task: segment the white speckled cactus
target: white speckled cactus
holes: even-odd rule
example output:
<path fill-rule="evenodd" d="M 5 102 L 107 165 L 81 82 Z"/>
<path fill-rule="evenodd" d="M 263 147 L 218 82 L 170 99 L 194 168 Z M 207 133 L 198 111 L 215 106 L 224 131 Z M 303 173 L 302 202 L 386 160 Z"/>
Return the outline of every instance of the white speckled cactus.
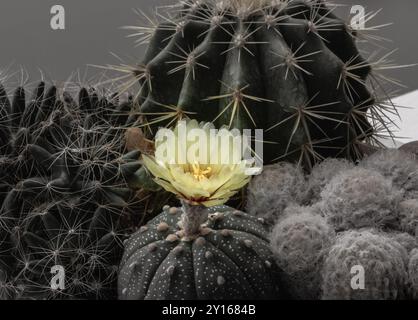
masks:
<path fill-rule="evenodd" d="M 148 299 L 271 299 L 279 298 L 285 293 L 280 290 L 280 269 L 276 266 L 269 247 L 268 234 L 263 224 L 254 217 L 225 206 L 217 206 L 209 209 L 200 207 L 203 218 L 198 224 L 198 228 L 192 228 L 181 223 L 187 209 L 183 208 L 166 207 L 163 213 L 143 227 L 128 240 L 119 275 L 119 298 L 131 300 Z M 193 215 L 198 214 L 195 209 Z"/>
<path fill-rule="evenodd" d="M 127 241 L 119 275 L 119 298 L 124 299 L 272 299 L 284 296 L 280 282 L 281 273 L 274 260 L 269 246 L 268 233 L 262 219 L 222 205 L 250 180 L 249 172 L 256 168 L 251 163 L 249 168 L 245 159 L 241 159 L 238 164 L 231 156 L 226 162 L 225 154 L 235 154 L 238 149 L 237 144 L 223 145 L 219 143 L 210 153 L 220 155 L 217 161 L 208 163 L 190 152 L 194 148 L 193 144 L 185 145 L 186 163 L 179 160 L 169 163 L 160 158 L 157 154 L 143 156 L 144 164 L 154 177 L 154 181 L 178 196 L 182 204 L 181 208 L 165 207 L 165 211 L 143 227 Z M 185 129 L 194 131 L 200 129 L 202 134 L 210 135 L 208 124 L 192 120 L 187 123 Z M 174 143 L 169 151 L 178 154 L 180 146 Z M 225 129 L 221 135 L 225 137 L 231 137 L 232 132 Z M 178 131 L 180 124 L 172 130 L 174 137 Z"/>

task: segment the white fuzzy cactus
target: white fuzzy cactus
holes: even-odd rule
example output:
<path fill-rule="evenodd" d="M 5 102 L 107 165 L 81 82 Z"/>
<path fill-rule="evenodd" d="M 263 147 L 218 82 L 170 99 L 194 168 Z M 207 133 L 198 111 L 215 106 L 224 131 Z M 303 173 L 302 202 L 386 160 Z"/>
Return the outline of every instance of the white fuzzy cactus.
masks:
<path fill-rule="evenodd" d="M 314 167 L 308 178 L 308 194 L 310 198 L 309 200 L 312 204 L 320 200 L 320 193 L 332 178 L 342 172 L 350 169 L 354 167 L 354 164 L 348 160 L 342 159 L 329 158 L 318 164 Z"/>
<path fill-rule="evenodd" d="M 399 219 L 400 227 L 402 231 L 407 232 L 412 235 L 418 237 L 418 199 L 414 199 L 410 200 L 403 201 L 400 205 L 400 212 Z"/>
<path fill-rule="evenodd" d="M 348 230 L 352 228 L 373 227 L 382 227 L 389 224 L 395 223 L 398 213 L 398 208 L 401 197 L 401 192 L 392 186 L 392 183 L 376 171 L 357 168 L 347 171 L 337 176 L 329 182 L 321 194 L 323 211 L 331 223 L 335 226 L 336 230 Z"/>
<path fill-rule="evenodd" d="M 384 176 L 392 181 L 394 185 L 401 189 L 403 189 L 405 193 L 405 197 L 410 199 L 416 197 L 418 194 L 418 163 L 414 155 L 398 150 L 383 150 L 385 151 L 380 151 L 363 160 L 360 164 L 361 167 L 376 170 Z"/>
<path fill-rule="evenodd" d="M 269 223 L 273 223 L 282 215 L 285 208 L 290 205 L 301 204 L 305 197 L 305 187 L 306 181 L 302 170 L 298 166 L 288 163 L 277 163 L 277 164 L 266 166 L 261 174 L 253 178 L 249 185 L 248 189 L 247 212 L 251 214 L 266 219 Z"/>
<path fill-rule="evenodd" d="M 370 230 L 355 231 L 351 230 L 340 235 L 335 244 L 331 249 L 327 258 L 324 264 L 323 273 L 323 299 L 370 299 L 374 300 L 393 299 L 401 299 L 406 297 L 407 285 L 408 278 L 407 271 L 407 252 L 400 244 L 384 235 Z M 363 289 L 357 289 L 352 287 L 351 283 L 354 276 L 352 272 L 353 268 L 358 268 L 364 270 L 364 285 Z M 358 285 L 362 285 L 360 278 Z"/>
<path fill-rule="evenodd" d="M 265 208 L 258 207 L 261 212 L 280 212 L 271 235 L 271 246 L 277 263 L 285 272 L 287 285 L 294 297 L 306 299 L 403 299 L 418 298 L 418 197 L 412 196 L 418 193 L 418 188 L 413 179 L 416 165 L 412 157 L 396 150 L 386 150 L 377 153 L 363 160 L 358 166 L 345 160 L 329 159 L 315 166 L 306 180 L 308 185 L 300 183 L 304 180 L 298 177 L 295 184 L 294 169 L 283 170 L 286 166 L 273 167 L 253 185 L 251 192 L 263 190 L 267 193 L 262 197 Z M 351 281 L 355 275 L 351 271 L 352 266 L 363 266 L 365 273 L 365 290 L 352 290 Z M 304 195 L 302 203 L 311 205 L 307 207 L 302 207 L 281 194 L 293 194 Z M 261 211 L 268 206 L 268 211 Z"/>
<path fill-rule="evenodd" d="M 413 299 L 418 299 L 418 249 L 415 249 L 411 252 L 408 267 L 410 288 L 411 290 L 411 295 Z"/>
<path fill-rule="evenodd" d="M 274 228 L 271 235 L 271 246 L 276 262 L 284 271 L 287 275 L 289 280 L 288 283 L 289 289 L 295 298 L 308 299 L 317 299 L 320 295 L 321 271 L 324 258 L 328 255 L 328 251 L 334 240 L 335 233 L 332 227 L 328 224 L 324 218 L 314 213 L 310 208 L 293 207 L 286 210 L 286 215 Z"/>
<path fill-rule="evenodd" d="M 409 234 L 404 232 L 395 232 L 391 233 L 388 233 L 388 236 L 392 239 L 396 241 L 404 247 L 407 251 L 409 253 L 416 248 L 418 248 L 418 238 L 416 238 Z"/>

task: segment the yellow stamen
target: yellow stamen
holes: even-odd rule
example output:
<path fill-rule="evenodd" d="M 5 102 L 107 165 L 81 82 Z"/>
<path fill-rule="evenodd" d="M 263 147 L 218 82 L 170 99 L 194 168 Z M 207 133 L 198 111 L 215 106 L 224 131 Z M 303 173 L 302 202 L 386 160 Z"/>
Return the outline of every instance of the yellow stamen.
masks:
<path fill-rule="evenodd" d="M 211 167 L 208 167 L 204 170 L 201 169 L 199 165 L 200 164 L 194 163 L 196 164 L 192 164 L 193 174 L 194 177 L 199 181 L 204 180 L 202 179 L 207 178 L 210 173 L 211 173 L 212 169 Z"/>

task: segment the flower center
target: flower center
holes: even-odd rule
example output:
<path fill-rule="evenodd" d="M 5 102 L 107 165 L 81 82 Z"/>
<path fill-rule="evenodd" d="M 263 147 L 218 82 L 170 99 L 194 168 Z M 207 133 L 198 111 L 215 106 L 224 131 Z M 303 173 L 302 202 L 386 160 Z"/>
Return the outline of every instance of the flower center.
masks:
<path fill-rule="evenodd" d="M 199 165 L 200 164 L 192 164 L 193 175 L 195 179 L 196 179 L 199 181 L 203 180 L 204 178 L 208 178 L 208 177 L 212 171 L 212 168 L 208 166 L 206 169 L 201 169 Z"/>

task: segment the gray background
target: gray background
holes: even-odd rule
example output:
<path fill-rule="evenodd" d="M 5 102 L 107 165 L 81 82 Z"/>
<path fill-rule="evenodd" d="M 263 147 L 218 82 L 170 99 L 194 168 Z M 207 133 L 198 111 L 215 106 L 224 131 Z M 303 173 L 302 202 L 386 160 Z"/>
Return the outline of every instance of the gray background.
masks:
<path fill-rule="evenodd" d="M 130 63 L 141 59 L 145 47 L 135 47 L 132 39 L 125 38 L 129 32 L 120 27 L 135 24 L 138 20 L 132 9 L 151 10 L 151 6 L 170 3 L 170 0 L 157 1 L 145 0 L 18 0 L 0 0 L 0 71 L 8 69 L 8 73 L 18 70 L 22 65 L 34 81 L 40 77 L 39 68 L 43 71 L 47 79 L 59 82 L 64 81 L 73 72 L 79 69 L 86 79 L 99 71 L 89 67 L 86 71 L 86 65 L 90 64 L 105 65 L 119 62 L 109 53 L 114 52 Z M 334 3 L 363 5 L 368 10 L 384 9 L 374 23 L 379 24 L 393 21 L 394 25 L 383 29 L 379 34 L 394 41 L 387 44 L 388 49 L 399 48 L 393 57 L 398 64 L 408 64 L 418 62 L 418 43 L 417 39 L 418 21 L 416 17 L 418 10 L 418 0 L 335 0 Z M 62 4 L 66 10 L 66 31 L 53 31 L 50 27 L 50 7 L 55 4 Z M 418 89 L 418 84 L 415 80 L 415 75 L 418 70 L 417 67 L 390 72 L 390 74 L 396 77 L 410 88 L 401 91 Z M 351 7 L 338 8 L 339 15 L 348 19 Z"/>

